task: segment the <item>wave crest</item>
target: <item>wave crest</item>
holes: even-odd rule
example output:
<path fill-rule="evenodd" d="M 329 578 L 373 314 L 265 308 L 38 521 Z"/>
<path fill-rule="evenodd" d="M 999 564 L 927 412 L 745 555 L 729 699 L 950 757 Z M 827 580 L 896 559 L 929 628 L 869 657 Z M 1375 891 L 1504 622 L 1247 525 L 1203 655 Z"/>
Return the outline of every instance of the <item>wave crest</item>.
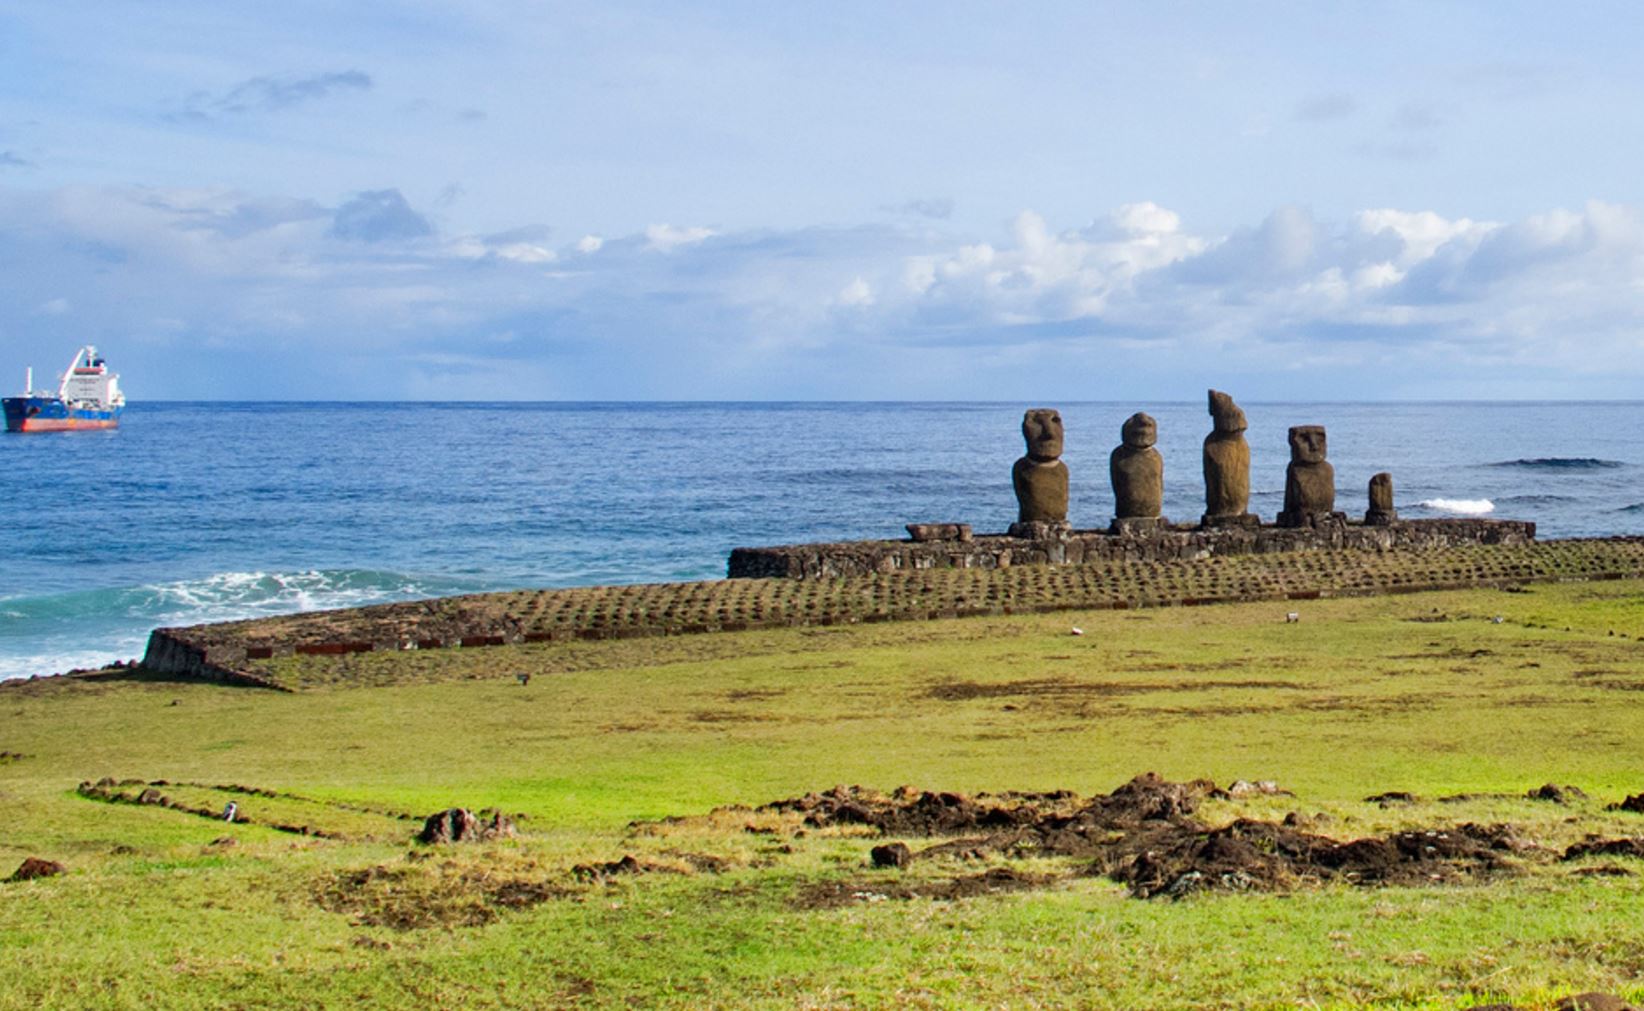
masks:
<path fill-rule="evenodd" d="M 1483 515 L 1493 512 L 1495 508 L 1494 503 L 1487 499 L 1456 499 L 1435 498 L 1419 501 L 1415 505 L 1441 512 L 1473 516 Z"/>

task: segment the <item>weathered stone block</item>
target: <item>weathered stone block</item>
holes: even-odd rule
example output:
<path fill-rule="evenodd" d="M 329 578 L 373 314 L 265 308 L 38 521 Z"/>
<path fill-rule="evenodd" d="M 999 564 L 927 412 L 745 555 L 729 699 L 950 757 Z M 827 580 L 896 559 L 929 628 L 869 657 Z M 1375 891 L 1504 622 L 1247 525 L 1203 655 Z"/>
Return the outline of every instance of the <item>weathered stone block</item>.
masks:
<path fill-rule="evenodd" d="M 970 542 L 973 538 L 972 525 L 963 523 L 909 523 L 905 526 L 912 540 L 918 543 L 947 541 Z"/>

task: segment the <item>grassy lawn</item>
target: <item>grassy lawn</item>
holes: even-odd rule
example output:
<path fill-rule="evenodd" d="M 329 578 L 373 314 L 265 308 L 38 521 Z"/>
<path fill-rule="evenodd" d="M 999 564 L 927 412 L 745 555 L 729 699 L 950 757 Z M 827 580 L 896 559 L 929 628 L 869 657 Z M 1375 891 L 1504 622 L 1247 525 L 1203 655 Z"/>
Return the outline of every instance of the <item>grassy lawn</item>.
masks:
<path fill-rule="evenodd" d="M 1338 600 L 1018 616 L 279 660 L 294 681 L 335 686 L 292 693 L 122 679 L 58 679 L 0 688 L 0 752 L 0 844 L 0 876 L 30 855 L 64 862 L 65 876 L 0 885 L 0 1007 L 411 1006 L 446 1007 L 1465 1007 L 1501 998 L 1531 1004 L 1594 988 L 1644 999 L 1644 860 L 1556 857 L 1584 837 L 1644 837 L 1644 815 L 1605 808 L 1644 789 L 1644 583 L 1620 581 Z M 1506 823 L 1533 846 L 1512 857 L 1512 872 L 1459 884 L 1370 888 L 1335 881 L 1276 892 L 1208 892 L 1144 901 L 1076 859 L 925 857 L 902 869 L 872 869 L 868 850 L 887 840 L 863 825 L 812 825 L 747 808 L 844 784 L 966 793 L 1059 790 L 1103 794 L 1150 769 L 1171 780 L 1272 780 L 1293 795 L 1208 799 L 1198 815 L 1209 825 L 1303 814 L 1315 832 L 1342 840 L 1407 828 Z M 522 814 L 516 839 L 445 847 L 415 845 L 416 817 L 456 805 Z M 152 785 L 180 807 L 112 802 L 76 790 L 104 777 Z M 946 898 L 943 886 L 1009 864 L 1034 886 Z M 1564 804 L 1524 796 L 1549 781 L 1586 791 Z M 227 825 L 184 809 L 217 810 L 233 799 L 251 823 Z M 1384 806 L 1365 797 L 1405 790 L 1415 801 Z M 639 874 L 600 869 L 631 854 Z M 915 852 L 945 840 L 901 836 Z"/>

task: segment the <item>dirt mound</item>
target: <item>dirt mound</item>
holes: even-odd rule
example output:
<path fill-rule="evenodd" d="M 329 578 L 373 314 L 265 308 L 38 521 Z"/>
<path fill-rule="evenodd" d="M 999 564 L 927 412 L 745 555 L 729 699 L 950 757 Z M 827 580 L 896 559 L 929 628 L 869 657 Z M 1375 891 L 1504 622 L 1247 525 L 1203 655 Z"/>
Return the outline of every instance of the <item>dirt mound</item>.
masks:
<path fill-rule="evenodd" d="M 1527 792 L 1526 797 L 1533 800 L 1544 800 L 1559 804 L 1568 804 L 1576 800 L 1586 799 L 1587 794 L 1578 787 L 1567 784 L 1562 787 L 1552 783 L 1547 783 L 1540 787 Z"/>
<path fill-rule="evenodd" d="M 932 836 L 1027 825 L 1043 815 L 1044 809 L 1070 805 L 1077 798 L 1073 792 L 980 794 L 973 798 L 958 793 L 919 791 L 904 786 L 888 796 L 859 786 L 837 786 L 828 791 L 770 803 L 757 809 L 761 812 L 800 813 L 806 826 L 866 825 L 889 835 Z"/>
<path fill-rule="evenodd" d="M 1627 796 L 1623 801 L 1613 805 L 1609 805 L 1606 810 L 1631 812 L 1636 813 L 1644 813 L 1644 793 Z"/>
<path fill-rule="evenodd" d="M 408 930 L 441 927 L 481 926 L 495 920 L 503 911 L 528 907 L 570 893 L 568 889 L 534 875 L 499 873 L 496 868 L 439 866 L 434 868 L 380 865 L 327 876 L 315 888 L 315 899 L 323 909 L 348 915 L 354 924 Z"/>
<path fill-rule="evenodd" d="M 889 797 L 856 788 L 843 788 L 769 805 L 764 810 L 803 812 L 807 826 L 865 825 L 891 836 L 956 836 L 910 854 L 909 860 L 1059 857 L 1086 861 L 1087 871 L 1127 885 L 1136 897 L 1185 895 L 1197 891 L 1275 891 L 1329 880 L 1365 885 L 1405 885 L 1464 880 L 1510 870 L 1510 856 L 1528 848 L 1509 827 L 1466 824 L 1438 829 L 1409 831 L 1343 842 L 1307 831 L 1301 818 L 1279 823 L 1242 819 L 1215 829 L 1195 816 L 1205 798 L 1231 796 L 1206 780 L 1178 784 L 1148 772 L 1109 793 L 1082 802 L 1067 792 L 966 797 L 901 789 Z"/>
<path fill-rule="evenodd" d="M 12 882 L 19 882 L 60 875 L 66 872 L 66 867 L 61 863 L 34 857 L 27 857 L 19 866 L 5 881 Z"/>
<path fill-rule="evenodd" d="M 1589 856 L 1614 856 L 1631 857 L 1644 859 L 1644 837 L 1625 837 L 1612 839 L 1592 839 L 1572 845 L 1565 850 L 1561 858 L 1566 862 Z"/>
<path fill-rule="evenodd" d="M 1464 825 L 1442 830 L 1410 831 L 1343 842 L 1267 822 L 1243 820 L 1206 832 L 1185 824 L 1155 840 L 1156 845 L 1119 866 L 1104 865 L 1100 869 L 1112 879 L 1130 886 L 1133 895 L 1144 898 L 1156 895 L 1176 897 L 1198 891 L 1269 891 L 1289 889 L 1305 883 L 1339 880 L 1362 885 L 1411 885 L 1462 880 L 1507 870 L 1506 855 L 1524 847 L 1508 827 Z"/>

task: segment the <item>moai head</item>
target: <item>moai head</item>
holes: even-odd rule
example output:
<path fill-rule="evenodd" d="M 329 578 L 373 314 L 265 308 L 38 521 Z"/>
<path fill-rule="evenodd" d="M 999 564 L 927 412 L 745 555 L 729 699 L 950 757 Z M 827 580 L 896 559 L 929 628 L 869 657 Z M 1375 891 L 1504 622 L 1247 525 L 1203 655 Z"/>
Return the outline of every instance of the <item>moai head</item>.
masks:
<path fill-rule="evenodd" d="M 1298 464 L 1322 464 L 1326 458 L 1326 429 L 1322 426 L 1314 425 L 1292 426 L 1288 433 L 1292 462 Z"/>
<path fill-rule="evenodd" d="M 1209 412 L 1213 419 L 1214 430 L 1219 433 L 1241 432 L 1247 429 L 1248 425 L 1244 414 L 1228 394 L 1212 389 L 1209 393 Z"/>
<path fill-rule="evenodd" d="M 1022 429 L 1027 448 L 1027 455 L 1035 460 L 1042 461 L 1056 460 L 1062 455 L 1064 434 L 1062 420 L 1058 411 L 1053 409 L 1030 409 L 1024 413 Z"/>
<path fill-rule="evenodd" d="M 1124 422 L 1122 428 L 1122 440 L 1125 447 L 1132 449 L 1145 449 L 1153 446 L 1157 439 L 1157 428 L 1155 420 L 1146 413 L 1138 412 Z"/>

